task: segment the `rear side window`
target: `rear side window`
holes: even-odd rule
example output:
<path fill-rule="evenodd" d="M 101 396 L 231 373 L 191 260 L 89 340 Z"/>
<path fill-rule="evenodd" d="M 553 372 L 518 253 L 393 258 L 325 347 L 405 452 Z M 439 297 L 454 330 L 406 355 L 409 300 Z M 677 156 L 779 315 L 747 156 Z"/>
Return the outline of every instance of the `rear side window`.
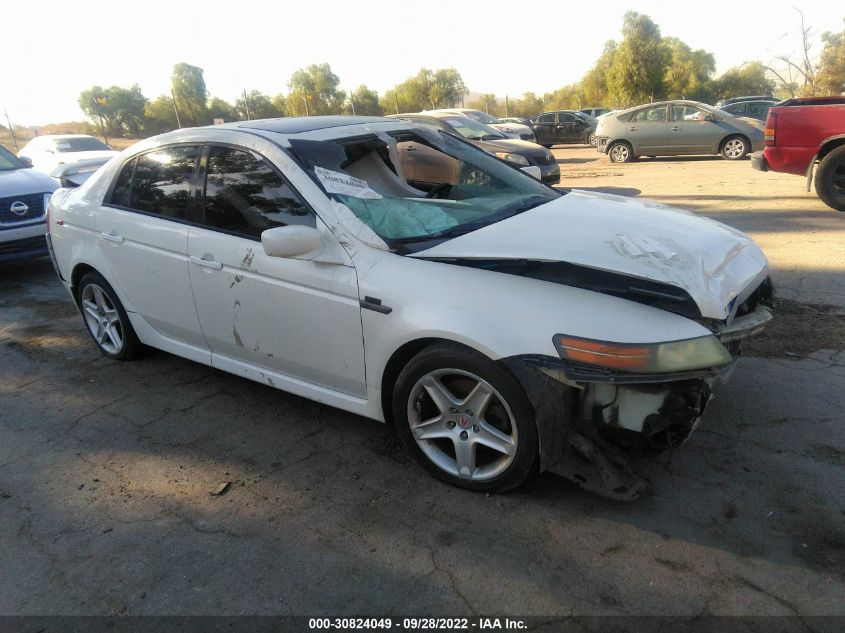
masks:
<path fill-rule="evenodd" d="M 141 155 L 125 164 L 115 182 L 110 200 L 110 204 L 176 219 L 186 219 L 190 190 L 199 151 L 198 147 L 187 147 L 182 146 L 161 149 Z"/>
<path fill-rule="evenodd" d="M 205 208 L 204 223 L 209 227 L 257 238 L 264 230 L 280 226 L 293 225 L 317 226 L 315 216 L 299 199 L 288 184 L 263 160 L 246 151 L 212 146 L 209 151 L 205 190 Z"/>
<path fill-rule="evenodd" d="M 538 117 L 538 122 L 543 123 L 555 123 L 555 116 L 554 112 L 549 114 L 543 114 Z"/>

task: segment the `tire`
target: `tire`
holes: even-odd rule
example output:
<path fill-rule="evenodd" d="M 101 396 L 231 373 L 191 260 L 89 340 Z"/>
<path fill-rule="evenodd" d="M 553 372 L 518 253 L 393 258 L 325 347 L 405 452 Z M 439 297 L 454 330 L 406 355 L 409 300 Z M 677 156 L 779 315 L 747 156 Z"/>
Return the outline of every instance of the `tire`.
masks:
<path fill-rule="evenodd" d="M 412 358 L 399 375 L 393 393 L 392 410 L 396 430 L 409 452 L 435 477 L 456 486 L 478 492 L 504 491 L 516 487 L 537 470 L 539 459 L 539 444 L 533 409 L 521 385 L 512 374 L 480 353 L 457 345 L 443 343 L 427 348 Z"/>
<path fill-rule="evenodd" d="M 829 153 L 824 157 L 816 172 L 815 179 L 815 189 L 819 198 L 826 204 L 837 211 L 845 211 L 845 146 L 840 146 Z"/>
<path fill-rule="evenodd" d="M 623 141 L 618 141 L 611 144 L 608 148 L 607 153 L 611 162 L 618 163 L 627 163 L 633 161 L 634 157 L 632 146 L 628 143 Z"/>
<path fill-rule="evenodd" d="M 720 151 L 721 156 L 727 160 L 740 160 L 745 158 L 749 151 L 750 145 L 748 140 L 741 136 L 730 136 L 722 144 Z"/>
<path fill-rule="evenodd" d="M 591 133 L 588 138 L 586 143 L 593 147 L 596 147 L 597 143 L 595 133 Z"/>
<path fill-rule="evenodd" d="M 553 147 L 553 144 L 541 144 L 543 148 L 550 149 Z"/>
<path fill-rule="evenodd" d="M 82 277 L 77 289 L 77 301 L 87 330 L 102 353 L 111 358 L 119 360 L 131 360 L 139 355 L 142 347 L 124 309 L 113 288 L 99 273 L 89 272 Z"/>

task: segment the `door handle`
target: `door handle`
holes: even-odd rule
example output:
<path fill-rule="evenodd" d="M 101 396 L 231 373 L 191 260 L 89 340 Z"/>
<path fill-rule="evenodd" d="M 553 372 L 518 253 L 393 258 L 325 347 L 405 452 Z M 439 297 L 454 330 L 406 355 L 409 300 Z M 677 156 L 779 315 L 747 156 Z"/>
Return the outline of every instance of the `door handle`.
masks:
<path fill-rule="evenodd" d="M 631 131 L 637 131 L 639 127 L 633 126 L 628 129 Z"/>
<path fill-rule="evenodd" d="M 199 257 L 194 256 L 189 257 L 190 262 L 203 267 L 216 270 L 222 270 L 223 264 L 217 261 L 204 259 Z"/>
<path fill-rule="evenodd" d="M 416 148 L 413 146 L 409 146 L 404 150 L 407 152 L 412 152 L 416 151 Z"/>
<path fill-rule="evenodd" d="M 675 126 L 670 129 L 673 131 L 680 131 L 681 128 L 677 126 Z"/>
<path fill-rule="evenodd" d="M 124 239 L 122 236 L 110 233 L 102 232 L 100 236 L 104 240 L 116 243 L 123 243 Z"/>

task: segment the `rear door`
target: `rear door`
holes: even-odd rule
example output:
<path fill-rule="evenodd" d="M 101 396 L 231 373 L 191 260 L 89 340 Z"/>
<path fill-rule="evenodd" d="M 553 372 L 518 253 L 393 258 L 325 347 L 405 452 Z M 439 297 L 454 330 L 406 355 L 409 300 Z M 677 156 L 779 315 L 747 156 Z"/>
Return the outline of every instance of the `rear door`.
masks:
<path fill-rule="evenodd" d="M 362 398 L 366 395 L 363 340 L 356 273 L 351 264 L 343 265 L 266 256 L 259 237 L 265 229 L 294 224 L 321 228 L 326 239 L 334 239 L 307 204 L 268 160 L 248 149 L 225 146 L 210 146 L 204 151 L 199 226 L 190 227 L 188 242 L 190 281 L 202 329 L 212 353 L 212 364 L 237 373 L 244 367 L 264 369 Z"/>
<path fill-rule="evenodd" d="M 550 145 L 557 142 L 555 127 L 557 123 L 557 113 L 545 113 L 538 116 L 536 122 L 533 127 L 538 144 Z"/>
<path fill-rule="evenodd" d="M 677 153 L 677 149 L 674 144 L 675 139 L 670 137 L 668 118 L 669 108 L 667 104 L 645 107 L 636 112 L 627 124 L 628 128 L 627 134 L 632 143 L 635 155 L 664 155 Z"/>
<path fill-rule="evenodd" d="M 555 130 L 556 143 L 571 143 L 580 140 L 580 130 L 579 124 L 584 122 L 572 113 L 562 112 L 557 113 L 558 121 Z"/>
<path fill-rule="evenodd" d="M 99 238 L 102 252 L 110 269 L 109 279 L 131 310 L 138 313 L 159 335 L 204 350 L 199 356 L 207 362 L 206 349 L 190 290 L 187 261 L 188 227 L 186 223 L 193 198 L 199 147 L 195 145 L 178 145 L 158 149 L 134 157 L 124 164 L 98 215 Z M 198 359 L 190 349 L 184 349 L 184 355 Z"/>

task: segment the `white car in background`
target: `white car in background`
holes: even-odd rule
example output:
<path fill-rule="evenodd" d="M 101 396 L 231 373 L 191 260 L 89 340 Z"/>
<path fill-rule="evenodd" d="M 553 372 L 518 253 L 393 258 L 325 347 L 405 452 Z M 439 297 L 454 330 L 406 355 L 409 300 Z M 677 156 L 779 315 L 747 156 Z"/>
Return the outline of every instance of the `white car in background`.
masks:
<path fill-rule="evenodd" d="M 511 122 L 503 122 L 489 114 L 478 110 L 465 108 L 452 108 L 429 111 L 425 111 L 424 114 L 429 114 L 433 112 L 439 112 L 463 115 L 485 124 L 501 132 L 510 138 L 518 139 L 532 142 L 536 142 L 534 131 L 527 125 Z"/>
<path fill-rule="evenodd" d="M 32 167 L 49 175 L 59 166 L 84 160 L 109 159 L 119 153 L 94 137 L 87 135 L 70 134 L 66 135 L 42 135 L 34 138 L 18 152 L 18 156 L 28 158 L 32 163 Z"/>
<path fill-rule="evenodd" d="M 766 325 L 772 292 L 766 258 L 750 237 L 723 224 L 657 204 L 594 192 L 556 190 L 449 132 L 399 119 L 333 116 L 260 120 L 180 130 L 142 141 L 96 172 L 80 188 L 59 190 L 51 199 L 49 234 L 57 269 L 99 350 L 113 359 L 132 359 L 144 344 L 372 419 L 392 423 L 410 452 L 436 477 L 474 491 L 494 491 L 516 487 L 537 469 L 557 472 L 587 488 L 617 498 L 635 497 L 645 484 L 625 466 L 633 453 L 675 449 L 697 427 L 717 379 L 726 375 L 740 355 L 741 341 Z M 445 182 L 426 168 L 433 152 L 456 164 Z M 419 160 L 413 180 L 405 177 L 407 160 Z"/>
<path fill-rule="evenodd" d="M 11 152 L 0 146 L 0 264 L 16 260 L 27 259 L 47 255 L 47 245 L 44 235 L 46 231 L 45 213 L 50 195 L 60 186 L 58 181 L 44 174 L 30 168 L 28 160 L 15 157 Z"/>

